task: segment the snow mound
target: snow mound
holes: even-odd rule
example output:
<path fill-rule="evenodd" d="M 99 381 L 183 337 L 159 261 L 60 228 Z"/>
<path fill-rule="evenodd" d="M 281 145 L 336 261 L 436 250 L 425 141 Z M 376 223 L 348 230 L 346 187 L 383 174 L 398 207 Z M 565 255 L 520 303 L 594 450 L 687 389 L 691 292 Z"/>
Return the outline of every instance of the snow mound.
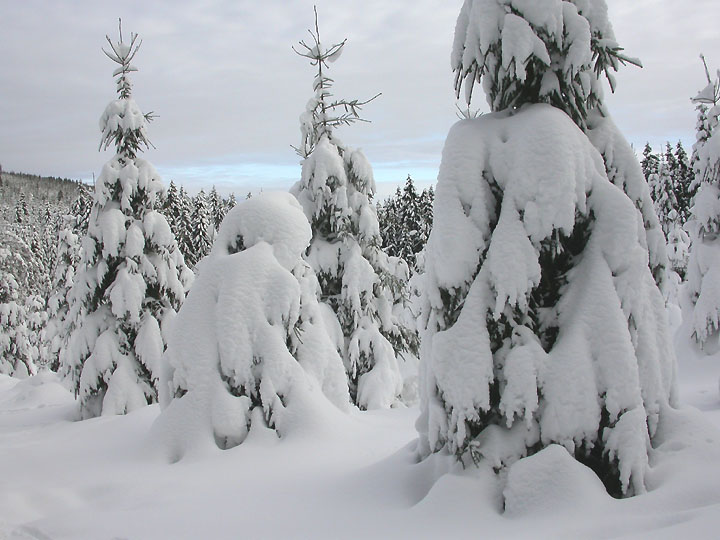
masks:
<path fill-rule="evenodd" d="M 326 407 L 346 408 L 349 400 L 343 365 L 324 323 L 324 317 L 317 300 L 318 281 L 301 256 L 310 239 L 309 226 L 297 201 L 289 194 L 264 194 L 239 204 L 226 217 L 211 253 L 204 261 L 200 275 L 173 323 L 164 360 L 160 399 L 163 410 L 157 427 L 169 446 L 171 459 L 177 459 L 194 446 L 206 444 L 213 439 L 219 448 L 230 448 L 243 442 L 253 427 L 270 427 L 282 437 L 295 428 L 301 429 Z"/>
<path fill-rule="evenodd" d="M 0 375 L 0 411 L 5 412 L 24 410 L 57 405 L 65 405 L 73 401 L 72 396 L 65 387 L 61 384 L 57 375 L 51 372 L 42 372 L 36 375 L 21 380 L 4 375 Z"/>
<path fill-rule="evenodd" d="M 290 271 L 296 263 L 297 258 L 309 244 L 311 237 L 310 225 L 302 212 L 292 211 L 301 207 L 296 198 L 289 193 L 281 192 L 269 192 L 245 201 L 231 210 L 223 220 L 211 253 L 214 257 L 232 254 L 255 245 L 262 241 L 272 246 L 276 258 Z M 288 206 L 294 210 L 289 211 Z"/>
<path fill-rule="evenodd" d="M 602 483 L 593 471 L 576 461 L 563 446 L 553 444 L 534 455 L 520 460 L 508 468 L 507 483 L 503 493 L 505 500 L 505 516 L 512 517 L 535 515 L 544 516 L 556 513 L 560 509 L 571 509 L 575 512 L 599 506 L 610 500 Z"/>

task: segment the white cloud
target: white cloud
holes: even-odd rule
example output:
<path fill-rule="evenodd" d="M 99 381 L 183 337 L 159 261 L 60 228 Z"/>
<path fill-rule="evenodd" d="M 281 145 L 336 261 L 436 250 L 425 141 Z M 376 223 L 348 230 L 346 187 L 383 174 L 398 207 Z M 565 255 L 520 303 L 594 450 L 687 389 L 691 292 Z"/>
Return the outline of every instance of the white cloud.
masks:
<path fill-rule="evenodd" d="M 146 154 L 162 174 L 197 189 L 205 183 L 241 193 L 264 185 L 285 188 L 299 175 L 298 159 L 289 146 L 298 142 L 298 117 L 311 93 L 313 70 L 289 48 L 304 36 L 313 21 L 312 0 L 284 1 L 215 0 L 162 2 L 81 0 L 74 2 L 28 0 L 4 3 L 0 26 L 4 46 L 0 85 L 0 162 L 7 169 L 90 179 L 110 156 L 96 153 L 99 136 L 97 120 L 114 93 L 111 64 L 101 53 L 105 33 L 115 37 L 118 16 L 123 18 L 124 33 L 139 32 L 144 42 L 136 62 L 141 71 L 135 75 L 135 97 L 143 110 L 154 110 L 159 116 L 149 129 L 157 149 Z M 454 26 L 462 1 L 414 0 L 317 0 L 323 42 L 349 40 L 343 57 L 331 67 L 337 96 L 365 98 L 382 91 L 383 95 L 366 107 L 364 116 L 373 122 L 342 129 L 339 137 L 352 146 L 362 147 L 375 167 L 378 183 L 403 182 L 408 172 L 425 184 L 435 177 L 445 134 L 456 119 L 449 56 Z M 720 65 L 719 40 L 715 27 L 720 8 L 715 0 L 634 0 L 608 1 L 618 40 L 628 54 L 642 58 L 646 68 L 624 67 L 618 75 L 618 93 L 608 99 L 611 112 L 629 140 L 639 146 L 649 139 L 654 146 L 665 140 L 692 142 L 695 117 L 689 99 L 703 84 L 698 53 L 705 51 L 712 65 Z M 484 104 L 478 93 L 476 107 Z"/>

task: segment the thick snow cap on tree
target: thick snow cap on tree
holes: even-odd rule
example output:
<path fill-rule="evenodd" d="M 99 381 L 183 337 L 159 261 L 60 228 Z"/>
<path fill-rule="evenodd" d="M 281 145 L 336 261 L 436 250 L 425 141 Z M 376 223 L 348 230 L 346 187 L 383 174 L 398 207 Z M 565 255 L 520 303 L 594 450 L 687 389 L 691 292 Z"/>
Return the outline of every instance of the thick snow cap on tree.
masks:
<path fill-rule="evenodd" d="M 585 128 L 587 113 L 602 102 L 602 86 L 599 76 L 604 73 L 611 87 L 614 88 L 614 77 L 610 71 L 627 62 L 640 65 L 638 60 L 622 56 L 607 15 L 605 0 L 465 0 L 457 21 L 451 62 L 455 75 L 455 90 L 459 97 L 464 84 L 466 102 L 470 103 L 475 83 L 482 83 L 490 108 L 496 111 L 530 102 L 551 104 L 565 111 L 581 128 Z"/>
<path fill-rule="evenodd" d="M 463 85 L 468 106 L 476 83 L 481 83 L 492 111 L 511 109 L 530 103 L 547 103 L 564 111 L 589 137 L 604 158 L 606 171 L 610 180 L 626 192 L 642 215 L 651 270 L 658 285 L 663 289 L 667 264 L 665 241 L 653 208 L 646 182 L 633 151 L 603 108 L 603 74 L 613 91 L 615 87 L 614 72 L 623 64 L 641 65 L 639 60 L 625 56 L 615 39 L 605 0 L 466 0 L 457 21 L 451 64 L 455 74 L 455 88 L 459 98 Z"/>
<path fill-rule="evenodd" d="M 213 440 L 221 448 L 233 447 L 243 442 L 253 425 L 271 427 L 281 436 L 295 429 L 301 430 L 305 422 L 314 423 L 324 407 L 346 409 L 349 405 L 349 395 L 342 362 L 326 329 L 317 297 L 318 285 L 314 274 L 301 257 L 311 238 L 310 227 L 297 201 L 289 193 L 265 193 L 238 204 L 224 219 L 210 255 L 202 262 L 200 274 L 174 322 L 164 360 L 165 368 L 161 389 L 161 405 L 164 409 L 158 422 L 173 455 L 179 457 L 196 444 Z"/>
<path fill-rule="evenodd" d="M 663 298 L 650 272 L 641 217 L 629 198 L 607 179 L 602 156 L 565 113 L 546 104 L 527 105 L 515 113 L 499 112 L 455 124 L 446 141 L 437 185 L 433 228 L 426 251 L 425 326 L 421 351 L 421 415 L 418 421 L 422 456 L 445 449 L 461 458 L 486 459 L 498 469 L 555 442 L 578 456 L 597 450 L 611 463 L 623 493 L 643 491 L 649 445 L 663 408 L 675 400 L 675 364 Z"/>

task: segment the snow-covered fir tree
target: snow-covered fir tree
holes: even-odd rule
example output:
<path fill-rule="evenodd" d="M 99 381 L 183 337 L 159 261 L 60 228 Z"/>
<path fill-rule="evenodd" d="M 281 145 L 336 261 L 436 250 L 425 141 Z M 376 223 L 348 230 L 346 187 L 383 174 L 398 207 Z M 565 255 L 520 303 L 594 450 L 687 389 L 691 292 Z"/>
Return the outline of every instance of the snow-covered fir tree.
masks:
<path fill-rule="evenodd" d="M 25 196 L 23 192 L 21 192 L 16 202 L 15 211 L 15 222 L 21 224 L 27 222 L 29 216 L 29 212 L 27 202 Z"/>
<path fill-rule="evenodd" d="M 649 143 L 646 143 L 643 152 L 643 158 L 641 161 L 641 166 L 645 179 L 649 181 L 651 175 L 657 173 L 660 161 L 658 156 L 652 152 L 652 148 Z"/>
<path fill-rule="evenodd" d="M 664 291 L 665 295 L 669 302 L 676 303 L 680 285 L 685 275 L 689 256 L 690 240 L 687 232 L 683 229 L 682 206 L 680 201 L 682 196 L 682 188 L 678 184 L 678 175 L 681 174 L 679 164 L 668 142 L 666 146 L 666 153 L 663 159 L 658 161 L 656 172 L 650 173 L 649 184 L 654 205 L 663 233 L 667 241 L 668 267 L 667 266 L 669 280 Z"/>
<path fill-rule="evenodd" d="M 651 195 L 659 222 L 664 235 L 667 236 L 679 220 L 679 216 L 677 211 L 678 205 L 676 190 L 671 163 L 663 161 L 659 164 L 657 172 L 651 174 L 648 182 L 651 190 Z"/>
<path fill-rule="evenodd" d="M 83 186 L 80 190 L 80 193 L 72 203 L 70 214 L 75 217 L 75 222 L 74 231 L 78 234 L 84 236 L 87 231 L 90 215 L 92 209 L 93 199 L 92 195 L 87 187 Z"/>
<path fill-rule="evenodd" d="M 47 304 L 48 310 L 48 322 L 45 332 L 45 337 L 48 344 L 49 368 L 54 371 L 58 371 L 60 364 L 60 353 L 64 352 L 71 330 L 70 325 L 72 321 L 68 318 L 69 306 L 69 293 L 75 281 L 75 274 L 81 259 L 81 244 L 79 235 L 75 231 L 78 221 L 77 216 L 65 215 L 63 224 L 58 233 L 56 261 L 53 272 L 51 288 L 52 292 Z"/>
<path fill-rule="evenodd" d="M 162 206 L 162 213 L 166 218 L 176 238 L 179 238 L 178 227 L 181 211 L 180 196 L 175 184 L 171 179 Z"/>
<path fill-rule="evenodd" d="M 665 244 L 656 216 L 648 229 L 643 228 L 644 217 L 654 215 L 647 185 L 633 152 L 612 124 L 602 124 L 602 73 L 609 77 L 625 58 L 614 40 L 604 1 L 465 0 L 458 20 L 452 57 L 458 92 L 464 80 L 467 97 L 476 82 L 481 83 L 493 113 L 456 123 L 446 140 L 435 196 L 433 229 L 426 250 L 421 375 L 420 455 L 449 451 L 465 464 L 482 463 L 499 470 L 554 443 L 564 446 L 575 458 L 592 468 L 614 495 L 644 492 L 650 445 L 664 410 L 675 401 L 676 371 L 664 300 L 651 270 L 661 270 Z M 662 248 L 654 265 L 647 239 L 659 236 Z"/>
<path fill-rule="evenodd" d="M 353 401 L 362 408 L 390 407 L 401 393 L 403 385 L 398 356 L 414 348 L 415 334 L 402 324 L 393 308 L 406 295 L 406 270 L 393 263 L 382 249 L 377 215 L 372 199 L 375 189 L 372 168 L 362 152 L 343 145 L 335 136 L 335 128 L 358 121 L 360 109 L 369 101 L 333 100 L 331 92 L 332 80 L 327 76 L 328 65 L 341 55 L 345 41 L 329 46 L 321 45 L 316 12 L 315 27 L 310 45 L 301 41 L 297 53 L 310 61 L 318 70 L 314 82 L 314 94 L 301 117 L 301 143 L 296 150 L 303 159 L 301 180 L 290 190 L 298 199 L 312 227 L 313 237 L 305 257 L 319 278 L 322 299 L 335 313 L 342 336 L 336 344 L 344 360 Z"/>
<path fill-rule="evenodd" d="M 675 148 L 675 159 L 677 163 L 677 167 L 674 178 L 674 183 L 676 187 L 676 194 L 678 202 L 678 212 L 681 224 L 685 224 L 689 220 L 692 206 L 697 189 L 694 183 L 694 174 L 687 154 L 681 142 L 678 141 Z"/>
<path fill-rule="evenodd" d="M 21 288 L 15 276 L 16 271 L 12 271 L 23 264 L 18 254 L 11 251 L 8 247 L 0 246 L 0 373 L 21 378 L 35 374 L 36 370 L 28 320 L 28 313 L 21 294 Z"/>
<path fill-rule="evenodd" d="M 222 224 L 210 254 L 203 262 L 202 270 L 173 324 L 164 360 L 165 366 L 161 387 L 161 413 L 155 430 L 161 432 L 173 459 L 180 459 L 193 445 L 202 444 L 209 439 L 223 449 L 230 448 L 243 442 L 251 430 L 271 428 L 280 436 L 322 422 L 334 409 L 347 410 L 350 404 L 348 389 L 343 363 L 326 324 L 334 315 L 317 300 L 319 285 L 312 268 L 301 258 L 312 236 L 309 224 L 297 200 L 289 193 L 265 193 L 242 202 L 229 212 Z"/>
<path fill-rule="evenodd" d="M 224 211 L 226 215 L 230 210 L 236 206 L 236 198 L 234 194 L 235 193 L 231 193 L 228 198 L 224 201 Z M 250 198 L 249 196 L 246 198 Z"/>
<path fill-rule="evenodd" d="M 679 140 L 673 148 L 668 141 L 665 146 L 665 152 L 661 154 L 653 153 L 650 145 L 646 144 L 641 165 L 643 172 L 650 186 L 652 199 L 656 202 L 657 193 L 654 184 L 659 177 L 653 178 L 664 168 L 664 173 L 670 175 L 673 192 L 673 196 L 676 201 L 676 209 L 680 223 L 683 225 L 688 221 L 692 204 L 697 188 L 694 184 L 694 176 L 689 159 L 681 142 Z"/>
<path fill-rule="evenodd" d="M 190 219 L 191 251 L 188 257 L 188 264 L 195 267 L 199 261 L 208 254 L 212 245 L 212 238 L 213 228 L 211 224 L 207 198 L 203 189 L 194 197 L 192 211 Z"/>
<path fill-rule="evenodd" d="M 51 354 L 50 344 L 47 339 L 45 330 L 48 324 L 49 314 L 45 297 L 38 294 L 27 296 L 24 302 L 25 306 L 26 318 L 31 358 L 36 367 L 42 369 L 47 369 L 51 360 L 50 352 Z"/>
<path fill-rule="evenodd" d="M 196 261 L 193 257 L 193 242 L 192 219 L 193 204 L 192 200 L 181 185 L 178 194 L 178 198 L 179 212 L 177 218 L 176 227 L 174 232 L 179 249 L 184 256 L 186 263 L 192 268 Z"/>
<path fill-rule="evenodd" d="M 402 190 L 398 187 L 394 195 L 378 206 L 378 216 L 380 224 L 380 230 L 385 251 L 390 255 L 399 257 L 405 260 L 411 269 L 415 269 L 417 255 L 425 248 L 432 224 L 432 206 L 433 194 L 432 187 L 418 193 L 409 175 Z"/>
<path fill-rule="evenodd" d="M 688 269 L 688 289 L 693 303 L 692 324 L 692 334 L 696 341 L 709 353 L 715 353 L 720 346 L 718 340 L 720 333 L 720 246 L 717 239 L 720 234 L 720 131 L 717 126 L 720 115 L 720 72 L 712 79 L 705 63 L 708 84 L 693 100 L 696 104 L 698 112 L 698 121 L 692 161 L 698 191 L 692 209 L 692 216 L 689 225 L 692 243 L 691 253 Z"/>
<path fill-rule="evenodd" d="M 128 74 L 137 69 L 131 64 L 140 46 L 137 34 L 131 34 L 130 43 L 123 42 L 121 31 L 118 43 L 107 38 L 110 49 L 103 52 L 120 67 L 116 68 L 118 98 L 109 103 L 100 119 L 101 149 L 114 145 L 116 154 L 104 167 L 96 182 L 94 199 L 87 234 L 82 240 L 83 251 L 81 267 L 71 291 L 70 313 L 74 326 L 61 369 L 69 378 L 79 399 L 81 417 L 86 418 L 106 414 L 123 414 L 157 400 L 158 364 L 166 345 L 160 329 L 164 323 L 181 305 L 192 275 L 185 265 L 166 219 L 157 211 L 158 195 L 163 189 L 159 175 L 151 164 L 137 155 L 149 144 L 145 127 L 152 116 L 143 113 L 132 98 L 132 87 Z"/>
<path fill-rule="evenodd" d="M 212 229 L 212 233 L 213 239 L 215 234 L 219 229 L 220 225 L 226 214 L 226 207 L 215 186 L 213 185 L 207 199 L 208 201 L 208 208 Z"/>

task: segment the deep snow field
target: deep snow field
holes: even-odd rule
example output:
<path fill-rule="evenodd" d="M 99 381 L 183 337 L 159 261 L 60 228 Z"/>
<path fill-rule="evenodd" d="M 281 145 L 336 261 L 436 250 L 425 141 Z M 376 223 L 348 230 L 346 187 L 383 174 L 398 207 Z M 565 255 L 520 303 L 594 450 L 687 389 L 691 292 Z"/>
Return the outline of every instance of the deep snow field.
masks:
<path fill-rule="evenodd" d="M 416 407 L 333 415 L 310 425 L 311 431 L 295 432 L 281 440 L 267 429 L 253 429 L 245 443 L 226 452 L 213 447 L 201 449 L 175 463 L 170 463 L 153 423 L 160 411 L 156 404 L 125 416 L 109 416 L 75 423 L 76 407 L 72 396 L 50 372 L 23 381 L 0 375 L 0 539 L 16 539 L 301 538 L 324 539 L 367 538 L 453 538 L 717 538 L 720 530 L 720 354 L 706 358 L 677 338 L 682 407 L 665 415 L 651 459 L 647 493 L 621 501 L 610 498 L 595 475 L 572 459 L 562 447 L 553 446 L 512 466 L 507 474 L 495 475 L 487 466 L 463 470 L 446 456 L 436 456 L 417 464 L 414 456 Z"/>

